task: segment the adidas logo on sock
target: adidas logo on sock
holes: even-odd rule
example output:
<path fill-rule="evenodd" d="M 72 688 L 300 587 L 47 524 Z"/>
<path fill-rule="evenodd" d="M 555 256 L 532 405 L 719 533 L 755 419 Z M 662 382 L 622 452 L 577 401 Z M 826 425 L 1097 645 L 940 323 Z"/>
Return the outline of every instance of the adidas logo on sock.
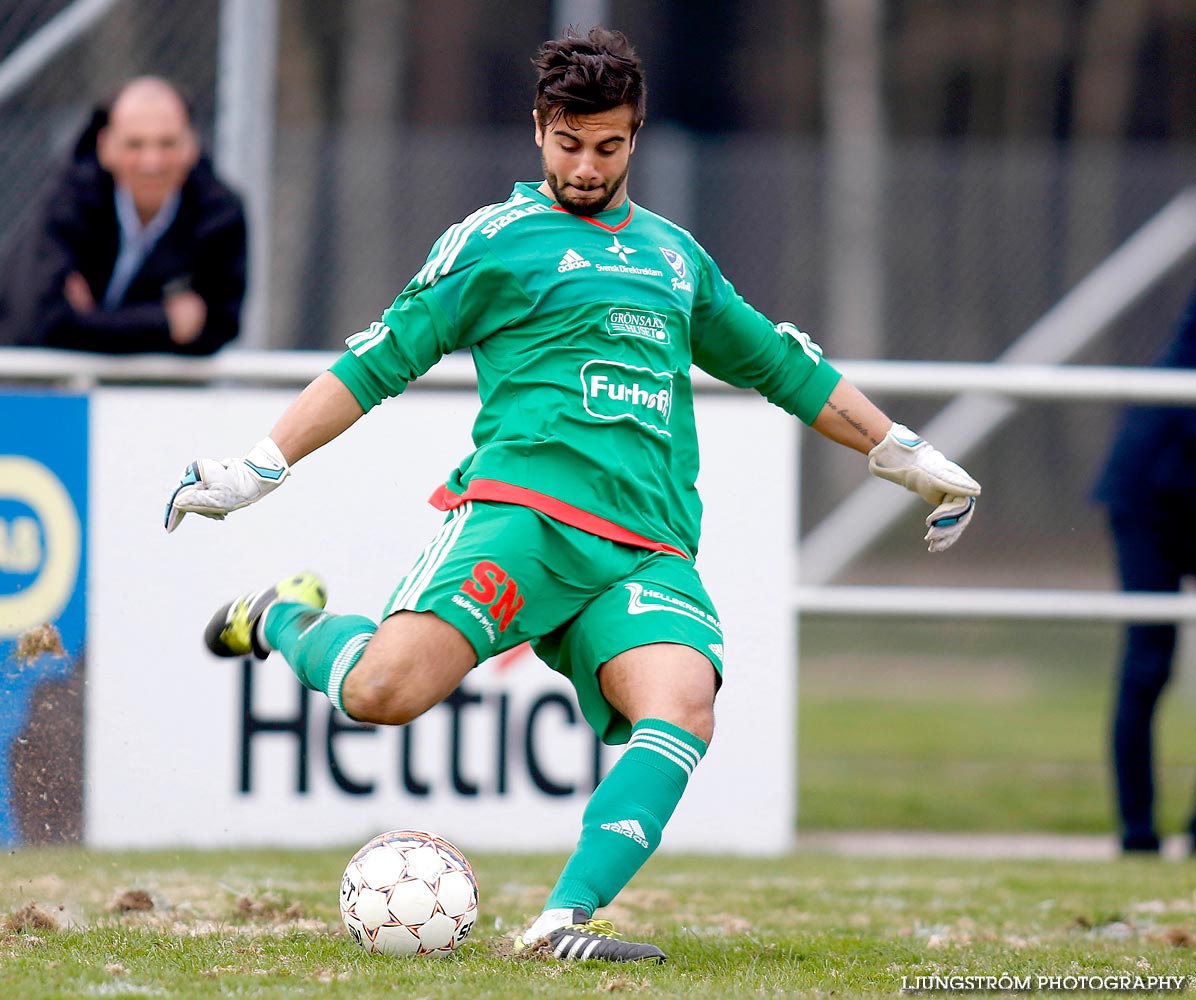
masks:
<path fill-rule="evenodd" d="M 625 820 L 601 824 L 602 829 L 620 834 L 633 840 L 647 850 L 649 844 L 641 824 L 635 820 Z"/>
<path fill-rule="evenodd" d="M 592 266 L 591 262 L 587 260 L 570 247 L 566 252 L 558 264 L 558 273 L 564 273 L 583 268 L 587 268 Z"/>

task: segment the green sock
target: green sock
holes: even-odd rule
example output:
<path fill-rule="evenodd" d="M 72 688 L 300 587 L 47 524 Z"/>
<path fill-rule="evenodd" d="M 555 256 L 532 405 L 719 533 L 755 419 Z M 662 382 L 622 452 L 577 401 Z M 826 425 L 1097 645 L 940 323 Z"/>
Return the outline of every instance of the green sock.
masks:
<path fill-rule="evenodd" d="M 611 901 L 658 847 L 663 829 L 681 798 L 690 776 L 707 749 L 705 742 L 677 726 L 661 720 L 644 719 L 634 727 L 627 750 L 596 789 L 585 810 L 579 842 L 550 895 L 545 909 L 582 908 L 590 914 Z"/>
<path fill-rule="evenodd" d="M 344 711 L 341 699 L 341 687 L 345 677 L 359 659 L 366 645 L 379 626 L 366 617 L 355 615 L 333 615 L 311 606 L 297 603 L 276 603 L 265 613 L 263 629 L 267 642 L 281 653 L 302 684 L 309 689 L 325 693 L 335 708 Z"/>

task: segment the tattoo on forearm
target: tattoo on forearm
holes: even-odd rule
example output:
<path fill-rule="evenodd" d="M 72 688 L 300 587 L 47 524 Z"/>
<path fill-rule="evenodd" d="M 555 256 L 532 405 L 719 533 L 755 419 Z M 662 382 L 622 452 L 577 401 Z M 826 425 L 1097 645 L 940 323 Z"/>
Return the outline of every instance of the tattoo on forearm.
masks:
<path fill-rule="evenodd" d="M 851 415 L 850 411 L 846 407 L 842 408 L 838 408 L 828 401 L 825 405 L 827 409 L 834 413 L 843 421 L 856 431 L 874 446 L 881 442 L 874 436 L 869 434 L 866 428 L 861 422 Z"/>

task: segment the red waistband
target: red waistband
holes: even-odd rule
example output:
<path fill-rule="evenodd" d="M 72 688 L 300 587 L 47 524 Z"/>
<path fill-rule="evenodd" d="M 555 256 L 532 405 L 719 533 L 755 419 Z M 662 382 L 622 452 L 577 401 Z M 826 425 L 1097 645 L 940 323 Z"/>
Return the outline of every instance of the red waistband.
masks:
<path fill-rule="evenodd" d="M 439 486 L 428 501 L 439 510 L 451 510 L 470 500 L 503 502 L 532 508 L 556 520 L 594 535 L 633 547 L 673 554 L 689 559 L 690 555 L 675 546 L 639 535 L 613 522 L 538 491 L 494 480 L 477 479 L 470 482 L 463 494 L 455 494 L 445 485 Z"/>

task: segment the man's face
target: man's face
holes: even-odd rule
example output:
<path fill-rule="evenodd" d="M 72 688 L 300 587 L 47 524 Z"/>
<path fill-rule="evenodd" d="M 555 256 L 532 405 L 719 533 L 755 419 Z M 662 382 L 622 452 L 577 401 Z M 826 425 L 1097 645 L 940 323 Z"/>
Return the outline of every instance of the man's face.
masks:
<path fill-rule="evenodd" d="M 133 84 L 120 96 L 112 109 L 108 126 L 99 135 L 98 152 L 101 165 L 112 174 L 117 186 L 128 189 L 143 223 L 153 217 L 171 194 L 182 187 L 198 158 L 198 144 L 181 100 L 165 87 Z"/>
<path fill-rule="evenodd" d="M 537 144 L 540 148 L 547 192 L 566 210 L 576 215 L 592 216 L 608 208 L 619 207 L 626 199 L 626 181 L 630 159 L 635 143 L 634 111 L 630 106 L 624 106 L 591 115 L 569 116 L 558 114 L 543 125 L 535 113 Z"/>

